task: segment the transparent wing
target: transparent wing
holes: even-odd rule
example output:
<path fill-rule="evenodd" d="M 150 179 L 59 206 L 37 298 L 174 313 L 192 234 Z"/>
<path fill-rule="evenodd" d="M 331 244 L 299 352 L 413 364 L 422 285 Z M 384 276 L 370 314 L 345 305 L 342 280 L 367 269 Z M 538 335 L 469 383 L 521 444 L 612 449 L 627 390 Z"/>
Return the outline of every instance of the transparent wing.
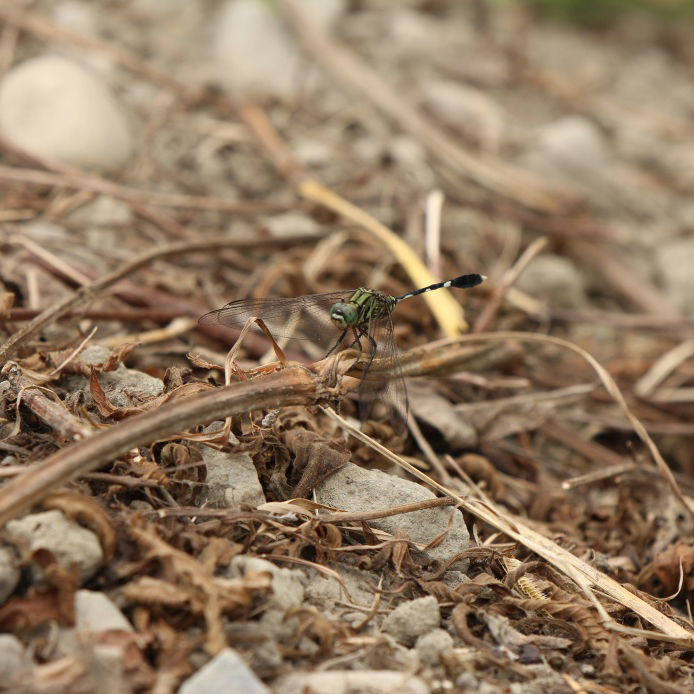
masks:
<path fill-rule="evenodd" d="M 391 376 L 386 380 L 372 380 L 362 379 L 359 389 L 359 401 L 360 417 L 362 421 L 368 420 L 376 403 L 381 402 L 387 407 L 389 419 L 396 433 L 400 434 L 405 430 L 407 421 L 408 403 L 406 388 L 400 367 L 392 320 L 390 312 L 386 312 L 384 316 L 371 322 L 367 330 L 376 343 L 375 353 L 372 352 L 373 346 L 366 336 L 361 338 L 365 356 L 368 360 L 374 355 L 374 364 L 378 361 L 378 369 L 386 372 Z"/>
<path fill-rule="evenodd" d="M 201 317 L 199 322 L 203 324 L 217 324 L 225 326 L 241 328 L 248 319 L 255 316 L 262 319 L 274 337 L 282 337 L 298 339 L 308 339 L 326 349 L 332 346 L 340 333 L 330 318 L 330 308 L 334 303 L 347 300 L 357 290 L 346 291 L 310 295 L 294 298 L 265 298 L 236 300 L 219 309 L 210 312 Z M 255 325 L 252 329 L 255 332 L 263 332 Z"/>

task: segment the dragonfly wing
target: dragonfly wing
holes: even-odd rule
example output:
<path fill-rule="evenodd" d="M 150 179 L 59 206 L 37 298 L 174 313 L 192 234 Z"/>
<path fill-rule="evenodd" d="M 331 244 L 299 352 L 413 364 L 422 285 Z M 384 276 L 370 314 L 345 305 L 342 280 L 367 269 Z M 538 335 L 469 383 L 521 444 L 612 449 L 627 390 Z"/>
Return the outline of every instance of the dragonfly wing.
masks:
<path fill-rule="evenodd" d="M 330 317 L 330 309 L 333 304 L 350 297 L 355 290 L 302 296 L 295 298 L 265 298 L 236 300 L 219 309 L 210 312 L 201 317 L 199 323 L 241 328 L 251 316 L 261 318 L 275 338 L 281 337 L 299 339 L 307 339 L 327 349 L 334 344 L 339 334 Z M 257 325 L 251 329 L 255 332 L 262 332 Z"/>
<path fill-rule="evenodd" d="M 387 380 L 374 380 L 363 378 L 359 388 L 360 418 L 364 421 L 369 418 L 377 401 L 385 404 L 388 410 L 388 416 L 396 433 L 401 434 L 406 428 L 408 412 L 408 402 L 406 388 L 400 367 L 391 314 L 388 310 L 384 316 L 369 323 L 367 330 L 376 343 L 375 352 L 372 343 L 365 337 L 360 338 L 367 360 L 373 356 L 378 368 L 390 374 Z"/>

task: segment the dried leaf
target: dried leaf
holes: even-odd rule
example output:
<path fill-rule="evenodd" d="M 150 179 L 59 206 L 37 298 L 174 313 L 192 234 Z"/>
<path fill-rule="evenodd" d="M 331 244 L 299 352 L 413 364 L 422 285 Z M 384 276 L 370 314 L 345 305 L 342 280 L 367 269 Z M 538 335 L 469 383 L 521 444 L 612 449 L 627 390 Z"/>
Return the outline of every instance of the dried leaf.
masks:
<path fill-rule="evenodd" d="M 680 588 L 680 580 L 684 580 L 684 590 L 691 591 L 694 587 L 694 546 L 686 542 L 679 542 L 668 547 L 657 555 L 653 562 L 653 568 L 658 578 L 668 593 L 673 594 Z"/>

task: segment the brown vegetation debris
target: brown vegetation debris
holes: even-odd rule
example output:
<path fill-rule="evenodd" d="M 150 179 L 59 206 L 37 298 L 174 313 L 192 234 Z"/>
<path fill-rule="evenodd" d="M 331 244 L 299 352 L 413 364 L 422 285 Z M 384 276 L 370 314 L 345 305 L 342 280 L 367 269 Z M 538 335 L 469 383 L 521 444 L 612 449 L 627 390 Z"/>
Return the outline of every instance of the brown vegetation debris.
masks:
<path fill-rule="evenodd" d="M 690 606 L 694 592 L 694 273 L 694 139 L 689 2 L 618 3 L 524 2 L 326 2 L 239 0 L 98 3 L 37 0 L 0 6 L 0 618 L 5 690 L 19 692 L 112 691 L 165 694 L 184 686 L 223 690 L 212 676 L 241 691 L 331 691 L 355 689 L 431 691 L 682 692 L 691 687 L 694 628 Z M 378 304 L 367 290 L 338 348 L 340 314 L 359 287 L 391 297 Z M 409 297 L 411 291 L 471 273 L 482 277 Z"/>

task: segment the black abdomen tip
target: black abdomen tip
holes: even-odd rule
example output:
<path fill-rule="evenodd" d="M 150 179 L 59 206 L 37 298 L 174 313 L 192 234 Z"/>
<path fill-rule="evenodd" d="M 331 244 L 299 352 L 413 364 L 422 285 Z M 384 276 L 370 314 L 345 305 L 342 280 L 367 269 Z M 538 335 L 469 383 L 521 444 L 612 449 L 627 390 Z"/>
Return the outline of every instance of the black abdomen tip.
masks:
<path fill-rule="evenodd" d="M 487 279 L 486 276 L 479 274 L 468 274 L 456 278 L 451 281 L 451 286 L 458 288 L 469 288 L 477 286 Z"/>

